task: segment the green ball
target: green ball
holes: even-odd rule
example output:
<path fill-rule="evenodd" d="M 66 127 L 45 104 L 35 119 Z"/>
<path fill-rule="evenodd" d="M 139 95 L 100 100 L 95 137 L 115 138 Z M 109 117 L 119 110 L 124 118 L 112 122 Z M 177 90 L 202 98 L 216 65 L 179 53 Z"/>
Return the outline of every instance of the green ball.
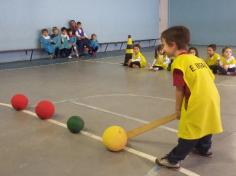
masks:
<path fill-rule="evenodd" d="M 67 122 L 67 128 L 73 133 L 79 133 L 84 127 L 84 122 L 82 118 L 78 116 L 73 116 L 69 118 Z"/>

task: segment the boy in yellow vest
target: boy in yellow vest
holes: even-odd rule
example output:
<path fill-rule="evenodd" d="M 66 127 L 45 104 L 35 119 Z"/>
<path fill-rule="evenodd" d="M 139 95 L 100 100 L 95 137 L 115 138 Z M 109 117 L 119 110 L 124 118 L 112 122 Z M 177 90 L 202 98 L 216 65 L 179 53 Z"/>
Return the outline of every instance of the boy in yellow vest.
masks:
<path fill-rule="evenodd" d="M 147 63 L 146 59 L 143 54 L 142 54 L 140 50 L 141 50 L 141 48 L 139 44 L 135 44 L 133 48 L 133 54 L 132 59 L 129 60 L 128 65 L 129 67 L 134 68 L 142 68 L 146 67 Z"/>
<path fill-rule="evenodd" d="M 217 52 L 216 54 L 216 46 L 215 44 L 211 44 L 209 45 L 208 45 L 207 49 L 208 59 L 207 57 L 206 62 L 207 64 L 214 74 L 216 74 L 218 70 L 218 66 L 220 58 L 220 56 Z"/>
<path fill-rule="evenodd" d="M 176 88 L 176 115 L 179 120 L 178 137 L 178 144 L 171 152 L 161 159 L 156 160 L 156 164 L 170 168 L 180 168 L 180 161 L 185 159 L 186 156 L 192 151 L 197 154 L 208 157 L 212 155 L 210 151 L 212 134 L 220 133 L 223 131 L 221 122 L 220 111 L 220 98 L 214 82 L 214 76 L 205 62 L 201 59 L 191 54 L 187 54 L 187 49 L 190 39 L 190 32 L 185 26 L 176 26 L 168 29 L 162 33 L 161 39 L 164 46 L 164 50 L 169 57 L 176 57 L 172 65 L 173 83 Z"/>

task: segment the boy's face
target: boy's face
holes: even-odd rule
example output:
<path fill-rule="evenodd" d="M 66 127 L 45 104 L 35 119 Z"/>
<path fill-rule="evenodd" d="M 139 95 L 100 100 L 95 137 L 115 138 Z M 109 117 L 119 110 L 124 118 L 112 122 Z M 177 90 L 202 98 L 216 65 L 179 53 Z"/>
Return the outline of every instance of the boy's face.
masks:
<path fill-rule="evenodd" d="M 165 40 L 166 39 L 162 39 L 162 44 L 164 45 L 163 49 L 163 53 L 164 51 L 167 55 L 167 56 L 171 57 L 175 56 L 175 51 L 176 53 L 177 48 L 175 43 L 172 44 L 172 46 L 168 45 Z"/>
<path fill-rule="evenodd" d="M 64 31 L 63 29 L 62 34 L 67 35 L 67 31 L 65 29 Z"/>
<path fill-rule="evenodd" d="M 71 37 L 73 35 L 72 31 L 69 31 L 68 35 L 69 34 Z"/>
<path fill-rule="evenodd" d="M 227 48 L 223 54 L 225 58 L 228 58 L 232 56 L 232 50 L 229 48 Z"/>
<path fill-rule="evenodd" d="M 56 36 L 57 35 L 59 34 L 59 30 L 58 29 L 54 29 L 53 32 Z"/>
<path fill-rule="evenodd" d="M 214 48 L 208 47 L 207 50 L 207 52 L 209 56 L 213 56 L 215 52 L 213 49 Z"/>
<path fill-rule="evenodd" d="M 96 40 L 97 36 L 96 38 L 96 35 L 93 35 L 92 38 L 94 40 Z"/>
<path fill-rule="evenodd" d="M 133 48 L 134 54 L 139 54 L 137 53 L 141 50 L 137 47 L 135 47 Z"/>
<path fill-rule="evenodd" d="M 82 28 L 82 24 L 77 24 L 77 26 L 79 29 Z"/>
<path fill-rule="evenodd" d="M 46 37 L 48 36 L 48 32 L 46 31 L 45 31 L 41 34 Z"/>

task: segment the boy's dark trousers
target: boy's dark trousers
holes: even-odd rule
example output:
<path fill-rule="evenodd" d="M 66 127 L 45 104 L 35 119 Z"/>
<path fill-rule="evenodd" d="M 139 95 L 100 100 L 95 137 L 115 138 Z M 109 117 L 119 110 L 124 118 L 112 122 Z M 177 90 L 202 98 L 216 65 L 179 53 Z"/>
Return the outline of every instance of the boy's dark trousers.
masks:
<path fill-rule="evenodd" d="M 212 141 L 211 143 L 212 135 L 208 135 L 199 139 L 193 140 L 188 140 L 179 138 L 178 143 L 178 144 L 167 156 L 167 158 L 170 163 L 175 164 L 180 161 L 185 159 L 186 156 L 194 149 L 196 149 L 199 153 L 204 154 L 208 152 L 208 151 L 211 147 Z"/>

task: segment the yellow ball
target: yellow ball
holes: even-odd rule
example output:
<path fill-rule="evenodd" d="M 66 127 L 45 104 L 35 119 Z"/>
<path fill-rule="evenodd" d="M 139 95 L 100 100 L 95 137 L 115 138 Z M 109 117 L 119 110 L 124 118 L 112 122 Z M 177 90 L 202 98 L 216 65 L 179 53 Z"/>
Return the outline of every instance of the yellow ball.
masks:
<path fill-rule="evenodd" d="M 119 126 L 111 126 L 104 131 L 103 136 L 103 144 L 111 151 L 120 151 L 124 149 L 127 143 L 128 138 L 127 135 L 126 131 L 121 127 Z"/>

